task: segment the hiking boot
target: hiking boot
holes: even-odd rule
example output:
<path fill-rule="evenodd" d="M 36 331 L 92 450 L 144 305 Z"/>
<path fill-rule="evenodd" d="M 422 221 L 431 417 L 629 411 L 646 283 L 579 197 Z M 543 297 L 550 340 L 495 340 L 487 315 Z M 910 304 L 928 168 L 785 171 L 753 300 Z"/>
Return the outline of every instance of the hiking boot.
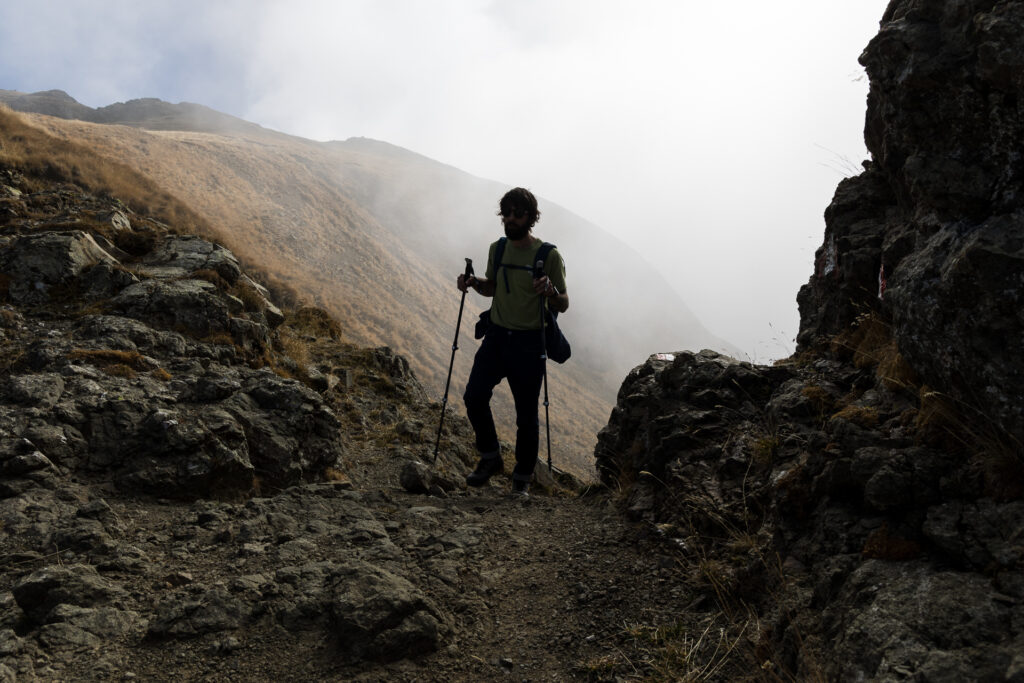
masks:
<path fill-rule="evenodd" d="M 496 456 L 490 457 L 482 457 L 478 463 L 475 470 L 466 477 L 466 483 L 470 486 L 478 487 L 485 485 L 492 476 L 497 473 L 503 471 L 503 462 L 500 456 Z"/>
<path fill-rule="evenodd" d="M 513 480 L 512 485 L 512 498 L 522 498 L 524 499 L 529 497 L 529 482 L 517 480 Z"/>

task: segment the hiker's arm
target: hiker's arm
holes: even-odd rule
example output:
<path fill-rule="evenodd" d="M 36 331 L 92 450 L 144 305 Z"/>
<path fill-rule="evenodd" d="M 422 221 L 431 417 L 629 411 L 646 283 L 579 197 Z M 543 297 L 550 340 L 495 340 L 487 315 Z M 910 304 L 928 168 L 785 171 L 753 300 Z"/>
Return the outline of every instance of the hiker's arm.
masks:
<path fill-rule="evenodd" d="M 568 309 L 569 301 L 567 293 L 559 291 L 549 277 L 545 276 L 534 280 L 534 289 L 539 295 L 547 297 L 548 309 L 558 313 L 563 313 Z"/>
<path fill-rule="evenodd" d="M 472 274 L 467 280 L 464 275 L 460 275 L 458 281 L 458 286 L 461 291 L 465 292 L 470 287 L 483 296 L 488 297 L 494 296 L 495 288 L 494 282 L 486 279 L 477 277 Z"/>
<path fill-rule="evenodd" d="M 564 292 L 548 298 L 548 308 L 558 313 L 564 313 L 569 308 L 569 299 L 567 293 Z"/>

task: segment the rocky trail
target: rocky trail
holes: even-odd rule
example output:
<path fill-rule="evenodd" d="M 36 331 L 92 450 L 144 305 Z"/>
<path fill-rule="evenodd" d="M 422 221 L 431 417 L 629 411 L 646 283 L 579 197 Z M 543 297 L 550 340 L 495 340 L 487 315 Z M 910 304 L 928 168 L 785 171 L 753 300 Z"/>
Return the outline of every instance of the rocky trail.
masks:
<path fill-rule="evenodd" d="M 97 498 L 80 506 L 96 535 L 117 528 L 116 559 L 89 565 L 96 556 L 66 549 L 44 558 L 6 546 L 4 555 L 7 586 L 31 612 L 62 606 L 60 620 L 43 626 L 34 639 L 15 621 L 2 637 L 10 680 L 396 680 L 400 681 L 483 680 L 630 680 L 655 673 L 658 633 L 680 633 L 687 625 L 686 603 L 692 599 L 679 585 L 680 566 L 660 541 L 639 542 L 605 493 L 579 499 L 534 495 L 527 501 L 514 500 L 503 487 L 494 486 L 441 499 L 407 493 L 399 488 L 354 490 L 343 484 L 307 484 L 242 504 L 148 502 L 120 500 L 108 506 Z M 318 580 L 340 569 L 351 571 L 362 594 L 343 598 L 325 596 Z M 387 630 L 386 622 L 411 610 L 432 617 Z M 377 643 L 352 644 L 362 624 L 379 630 Z M 68 499 L 76 495 L 70 487 L 57 493 Z M 76 595 L 56 597 L 60 586 Z"/>
<path fill-rule="evenodd" d="M 5 171 L 0 244 L 0 529 L 0 681 L 627 680 L 648 677 L 674 679 L 689 668 L 707 673 L 723 663 L 723 635 L 710 635 L 711 612 L 693 614 L 678 545 L 660 537 L 651 522 L 629 522 L 621 513 L 622 498 L 608 489 L 587 489 L 567 476 L 542 477 L 527 500 L 511 498 L 507 473 L 478 490 L 462 483 L 475 458 L 465 418 L 447 418 L 439 461 L 428 467 L 440 405 L 429 399 L 404 359 L 385 348 L 359 348 L 342 342 L 335 322 L 314 307 L 282 313 L 227 249 L 195 236 L 183 235 L 73 186 L 35 185 L 17 172 Z"/>
<path fill-rule="evenodd" d="M 210 517 L 190 508 L 149 512 L 163 517 L 167 576 L 155 578 L 155 588 L 167 598 L 175 595 L 174 582 L 188 581 L 179 591 L 195 595 L 197 608 L 188 627 L 176 620 L 168 627 L 181 635 L 105 654 L 109 681 L 131 672 L 143 680 L 359 680 L 434 681 L 527 680 L 532 681 L 637 679 L 654 673 L 656 633 L 679 632 L 686 626 L 686 594 L 676 586 L 680 566 L 657 544 L 635 544 L 634 534 L 604 495 L 574 500 L 535 495 L 525 504 L 496 487 L 439 500 L 391 489 L 368 492 L 344 491 L 333 485 L 310 485 L 224 512 L 227 519 L 252 517 L 252 509 L 266 507 L 278 528 L 294 523 L 296 540 L 285 530 L 247 542 L 223 540 L 231 531 L 195 525 L 196 517 Z M 265 581 L 296 569 L 356 561 L 374 563 L 410 580 L 421 594 L 418 599 L 438 612 L 438 650 L 390 663 L 346 661 L 345 648 L 332 629 L 291 631 L 290 616 L 282 627 L 267 615 L 242 624 L 232 621 L 229 608 L 210 599 L 223 584 L 230 595 L 244 583 L 263 594 L 275 613 L 294 612 L 301 596 L 281 597 L 280 586 L 267 592 Z M 423 633 L 394 634 L 415 652 L 419 641 L 435 636 L 428 626 Z M 340 526 L 356 510 L 368 511 L 357 533 Z M 327 615 L 306 614 L 301 618 L 315 622 Z M 402 656 L 403 652 L 378 652 L 385 656 Z M 381 591 L 398 591 L 388 582 Z M 81 680 L 104 679 L 91 673 Z"/>

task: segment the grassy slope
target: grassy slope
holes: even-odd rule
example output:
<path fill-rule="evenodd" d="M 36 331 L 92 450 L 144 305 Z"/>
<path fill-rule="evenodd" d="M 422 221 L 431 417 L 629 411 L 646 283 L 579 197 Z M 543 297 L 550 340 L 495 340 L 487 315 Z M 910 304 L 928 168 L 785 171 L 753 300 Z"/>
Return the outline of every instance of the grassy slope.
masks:
<path fill-rule="evenodd" d="M 347 339 L 360 344 L 387 345 L 409 358 L 426 389 L 440 399 L 449 362 L 459 297 L 452 283 L 468 255 L 483 270 L 487 244 L 500 234 L 492 209 L 504 187 L 386 144 L 363 140 L 320 144 L 242 123 L 224 134 L 94 124 L 35 115 L 23 115 L 44 130 L 131 167 L 204 218 L 221 241 L 272 282 L 333 313 L 341 322 Z M 549 206 L 536 233 L 558 244 L 567 256 L 573 306 L 562 322 L 577 354 L 568 365 L 549 367 L 554 462 L 578 475 L 592 477 L 592 452 L 598 430 L 605 424 L 623 375 L 652 352 L 717 345 L 678 301 L 664 302 L 666 289 L 625 246 L 556 206 Z M 469 296 L 449 400 L 461 410 L 460 397 L 476 345 L 469 332 L 485 300 Z M 514 437 L 513 413 L 507 389 L 500 387 L 496 412 L 505 438 Z M 640 276 L 629 279 L 636 292 L 623 291 L 608 273 L 612 263 Z M 161 117 L 160 128 L 172 127 Z"/>

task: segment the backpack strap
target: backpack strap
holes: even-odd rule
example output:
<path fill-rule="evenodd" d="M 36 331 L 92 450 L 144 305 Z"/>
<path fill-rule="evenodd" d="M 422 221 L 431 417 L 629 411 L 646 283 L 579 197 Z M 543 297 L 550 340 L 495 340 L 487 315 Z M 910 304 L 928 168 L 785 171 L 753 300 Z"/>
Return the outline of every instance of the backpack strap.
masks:
<path fill-rule="evenodd" d="M 494 259 L 495 277 L 497 277 L 498 268 L 504 268 L 504 278 L 506 293 L 510 293 L 510 288 L 508 278 L 508 269 L 513 269 L 526 270 L 532 273 L 534 266 L 521 266 L 501 263 L 507 241 L 507 237 L 501 237 L 498 241 L 495 251 Z M 539 260 L 546 264 L 549 252 L 557 246 L 547 242 L 543 242 L 533 259 L 534 263 Z M 538 274 L 534 273 L 535 278 Z"/>

